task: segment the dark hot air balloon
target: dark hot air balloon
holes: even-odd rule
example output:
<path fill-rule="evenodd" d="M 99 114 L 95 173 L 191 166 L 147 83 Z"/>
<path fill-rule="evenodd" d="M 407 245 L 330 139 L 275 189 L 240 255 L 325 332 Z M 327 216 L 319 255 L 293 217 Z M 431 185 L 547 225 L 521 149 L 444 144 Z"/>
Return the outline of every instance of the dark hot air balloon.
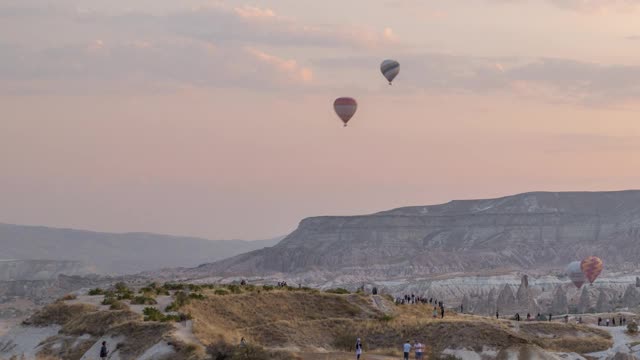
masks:
<path fill-rule="evenodd" d="M 569 278 L 579 290 L 587 279 L 582 271 L 581 266 L 581 261 L 572 261 L 567 267 L 566 272 Z"/>
<path fill-rule="evenodd" d="M 352 118 L 356 111 L 358 106 L 356 100 L 352 98 L 348 97 L 342 97 L 334 100 L 334 109 L 336 113 L 340 118 L 343 122 L 346 128 L 348 121 Z"/>
<path fill-rule="evenodd" d="M 380 64 L 380 69 L 384 77 L 388 80 L 390 86 L 392 82 L 399 73 L 400 69 L 400 65 L 397 61 L 393 60 L 385 60 Z"/>

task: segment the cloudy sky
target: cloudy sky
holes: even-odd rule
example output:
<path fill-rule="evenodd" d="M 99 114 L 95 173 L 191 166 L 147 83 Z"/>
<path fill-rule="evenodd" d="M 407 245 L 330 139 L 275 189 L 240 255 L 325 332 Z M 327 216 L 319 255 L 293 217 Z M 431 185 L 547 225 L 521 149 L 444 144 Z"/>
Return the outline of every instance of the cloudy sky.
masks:
<path fill-rule="evenodd" d="M 254 1 L 146 0 L 2 0 L 0 10 L 0 222 L 81 228 L 105 231 L 147 231 L 225 239 L 234 238 L 257 239 L 288 233 L 306 216 L 362 214 L 406 205 L 429 204 L 464 198 L 483 198 L 537 190 L 604 190 L 640 188 L 640 0 L 258 0 Z M 348 128 L 343 128 L 332 110 L 332 101 L 339 96 L 355 96 L 361 106 Z M 384 58 L 398 59 L 403 66 L 394 86 L 387 86 L 377 67 Z"/>

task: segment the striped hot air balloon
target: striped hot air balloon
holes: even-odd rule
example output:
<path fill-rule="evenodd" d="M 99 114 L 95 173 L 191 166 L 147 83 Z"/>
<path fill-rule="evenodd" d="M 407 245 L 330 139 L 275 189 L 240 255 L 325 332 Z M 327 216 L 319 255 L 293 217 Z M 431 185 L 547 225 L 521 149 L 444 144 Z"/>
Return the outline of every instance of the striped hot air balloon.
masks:
<path fill-rule="evenodd" d="M 590 256 L 581 261 L 581 269 L 586 278 L 587 278 L 592 285 L 603 269 L 603 261 L 599 258 L 594 256 Z"/>
<path fill-rule="evenodd" d="M 380 69 L 384 77 L 388 80 L 390 86 L 392 82 L 399 73 L 400 69 L 400 65 L 397 61 L 393 60 L 385 60 L 380 64 Z"/>
<path fill-rule="evenodd" d="M 569 278 L 579 290 L 587 279 L 581 269 L 581 261 L 572 261 L 567 267 L 566 272 Z"/>
<path fill-rule="evenodd" d="M 343 121 L 345 128 L 348 122 L 352 118 L 356 111 L 358 106 L 356 100 L 352 98 L 348 97 L 342 97 L 334 100 L 334 109 L 339 118 Z"/>

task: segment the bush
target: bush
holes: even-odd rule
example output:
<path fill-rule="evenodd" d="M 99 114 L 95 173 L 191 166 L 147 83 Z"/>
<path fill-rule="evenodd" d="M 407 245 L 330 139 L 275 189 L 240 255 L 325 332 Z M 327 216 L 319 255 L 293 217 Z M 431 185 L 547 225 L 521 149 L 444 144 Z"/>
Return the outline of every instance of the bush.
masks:
<path fill-rule="evenodd" d="M 117 301 L 112 302 L 110 306 L 110 310 L 128 310 L 130 309 L 128 305 L 120 301 L 115 300 Z"/>
<path fill-rule="evenodd" d="M 143 311 L 144 317 L 144 321 L 172 322 L 177 322 L 184 321 L 192 319 L 191 315 L 183 313 L 176 314 L 166 315 L 157 309 L 153 307 L 146 307 Z"/>
<path fill-rule="evenodd" d="M 163 286 L 163 288 L 169 291 L 173 291 L 184 290 L 185 286 L 184 284 L 179 284 L 165 283 Z"/>
<path fill-rule="evenodd" d="M 627 332 L 631 334 L 635 334 L 638 333 L 638 325 L 634 320 L 627 325 Z"/>
<path fill-rule="evenodd" d="M 105 293 L 105 291 L 103 289 L 99 288 L 94 288 L 96 289 L 91 289 L 88 293 L 88 295 L 93 296 L 100 295 L 104 295 Z"/>
<path fill-rule="evenodd" d="M 229 293 L 230 292 L 225 289 L 216 289 L 214 292 L 215 295 L 228 295 Z"/>
<path fill-rule="evenodd" d="M 202 294 L 198 293 L 190 293 L 189 295 L 189 299 L 199 300 L 203 300 L 207 298 Z"/>
<path fill-rule="evenodd" d="M 109 305 L 109 306 L 114 304 L 115 303 L 120 301 L 114 297 L 105 297 L 101 303 L 103 305 Z"/>
<path fill-rule="evenodd" d="M 392 320 L 393 320 L 393 316 L 392 316 L 389 314 L 385 314 L 379 318 L 379 321 L 384 322 L 388 322 Z"/>
<path fill-rule="evenodd" d="M 130 290 L 124 282 L 119 282 L 115 284 L 115 291 L 118 293 L 123 293 L 130 292 Z"/>
<path fill-rule="evenodd" d="M 179 291 L 174 294 L 175 298 L 173 302 L 167 306 L 165 310 L 168 311 L 178 311 L 178 310 L 189 302 L 190 298 L 187 294 L 182 291 Z"/>
<path fill-rule="evenodd" d="M 145 307 L 143 311 L 144 317 L 144 321 L 162 321 L 165 319 L 165 315 L 160 311 L 157 309 L 153 307 Z"/>
<path fill-rule="evenodd" d="M 326 291 L 327 293 L 338 294 L 350 294 L 350 291 L 346 289 L 342 288 L 337 288 L 335 289 L 330 289 Z"/>
<path fill-rule="evenodd" d="M 238 294 L 242 292 L 240 286 L 233 284 L 231 284 L 226 286 L 229 291 L 234 294 Z"/>
<path fill-rule="evenodd" d="M 68 294 L 59 299 L 60 301 L 64 301 L 73 300 L 77 299 L 77 296 L 74 294 Z"/>
<path fill-rule="evenodd" d="M 143 296 L 136 296 L 131 300 L 131 304 L 134 305 L 156 305 L 157 303 L 158 302 L 154 299 L 149 297 Z"/>
<path fill-rule="evenodd" d="M 266 291 L 270 291 L 274 289 L 274 287 L 270 285 L 263 285 L 263 290 Z"/>

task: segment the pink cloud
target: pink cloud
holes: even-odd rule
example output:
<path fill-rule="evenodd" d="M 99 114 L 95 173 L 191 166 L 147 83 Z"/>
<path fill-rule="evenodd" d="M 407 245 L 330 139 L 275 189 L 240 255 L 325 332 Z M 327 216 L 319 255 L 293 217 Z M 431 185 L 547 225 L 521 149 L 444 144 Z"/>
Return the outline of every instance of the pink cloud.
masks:
<path fill-rule="evenodd" d="M 286 74 L 293 80 L 305 83 L 311 82 L 313 79 L 313 71 L 309 68 L 301 66 L 295 60 L 289 59 L 284 59 L 267 53 L 254 48 L 249 47 L 244 50 L 255 58 L 262 62 L 274 67 L 278 71 Z"/>

